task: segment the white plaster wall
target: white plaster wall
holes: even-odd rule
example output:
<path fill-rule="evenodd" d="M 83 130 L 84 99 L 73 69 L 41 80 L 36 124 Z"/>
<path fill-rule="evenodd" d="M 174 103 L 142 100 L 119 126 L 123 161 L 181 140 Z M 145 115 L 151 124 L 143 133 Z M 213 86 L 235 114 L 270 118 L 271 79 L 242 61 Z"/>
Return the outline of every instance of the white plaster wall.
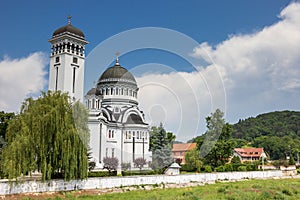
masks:
<path fill-rule="evenodd" d="M 92 121 L 94 122 L 89 121 L 88 124 L 88 126 L 90 130 L 90 145 L 89 145 L 91 149 L 93 159 L 94 159 L 97 165 L 99 162 L 99 155 L 100 137 L 100 124 L 96 121 Z"/>
<path fill-rule="evenodd" d="M 67 182 L 60 180 L 53 180 L 44 182 L 38 181 L 28 181 L 21 183 L 17 184 L 13 182 L 10 186 L 9 180 L 0 180 L 0 195 L 23 193 L 49 192 L 56 191 L 68 191 L 72 190 L 95 189 L 112 188 L 116 187 L 138 185 L 142 184 L 146 185 L 174 183 L 179 184 L 193 182 L 199 182 L 203 183 L 210 182 L 218 180 L 238 180 L 248 178 L 250 179 L 255 178 L 263 178 L 282 177 L 282 171 L 278 170 L 271 171 L 262 171 L 240 172 L 207 173 L 198 174 L 178 175 L 170 176 L 164 175 L 142 176 L 120 177 L 90 178 L 86 180 L 74 180 Z"/>
<path fill-rule="evenodd" d="M 68 92 L 68 94 L 72 97 L 74 97 L 81 102 L 83 102 L 84 79 L 84 58 L 72 54 L 66 53 L 61 53 L 63 54 L 59 54 L 52 56 L 51 55 L 50 64 L 49 85 L 49 87 L 48 85 L 49 90 L 55 91 L 56 77 L 56 69 L 54 66 L 55 59 L 56 57 L 60 57 L 60 65 L 58 65 L 58 85 L 57 89 L 64 92 Z M 77 57 L 79 62 L 75 65 L 77 65 L 80 67 L 76 68 L 75 81 L 75 89 L 74 94 L 72 90 L 73 84 L 72 80 L 73 78 L 73 68 L 75 68 L 71 65 L 73 61 L 73 57 Z"/>

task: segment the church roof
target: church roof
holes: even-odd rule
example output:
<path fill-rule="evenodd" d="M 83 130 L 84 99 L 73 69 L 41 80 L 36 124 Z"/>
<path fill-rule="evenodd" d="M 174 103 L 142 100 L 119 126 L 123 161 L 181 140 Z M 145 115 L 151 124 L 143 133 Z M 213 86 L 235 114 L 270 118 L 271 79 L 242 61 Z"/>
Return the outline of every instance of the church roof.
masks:
<path fill-rule="evenodd" d="M 147 124 L 145 123 L 144 123 L 141 117 L 135 114 L 130 114 L 128 118 L 127 119 L 126 124 Z"/>
<path fill-rule="evenodd" d="M 85 37 L 83 32 L 79 29 L 73 26 L 69 23 L 65 26 L 61 27 L 54 31 L 52 36 L 54 37 L 63 33 L 68 33 L 68 32 L 72 34 L 76 34 L 74 35 L 79 36 L 83 38 Z"/>
<path fill-rule="evenodd" d="M 119 65 L 118 60 L 115 65 L 111 67 L 104 71 L 100 78 L 99 77 L 98 83 L 106 81 L 110 81 L 111 80 L 113 82 L 120 81 L 124 81 L 122 80 L 128 81 L 132 83 L 136 84 L 136 81 L 133 75 L 125 68 Z"/>
<path fill-rule="evenodd" d="M 88 91 L 87 94 L 88 95 L 100 95 L 100 92 L 94 87 Z"/>

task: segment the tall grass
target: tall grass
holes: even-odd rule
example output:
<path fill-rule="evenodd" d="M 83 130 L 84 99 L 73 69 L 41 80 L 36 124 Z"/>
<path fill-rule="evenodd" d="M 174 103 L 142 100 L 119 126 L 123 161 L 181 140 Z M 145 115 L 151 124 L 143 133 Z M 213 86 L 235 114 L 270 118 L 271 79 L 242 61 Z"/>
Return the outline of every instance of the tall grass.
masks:
<path fill-rule="evenodd" d="M 66 194 L 63 199 L 101 199 L 114 200 L 118 199 L 135 200 L 139 199 L 146 200 L 165 200 L 208 199 L 213 199 L 248 200 L 246 199 L 253 200 L 258 199 L 258 200 L 281 199 L 300 199 L 300 179 L 280 179 L 278 180 L 247 180 L 235 182 L 219 182 L 215 184 L 201 186 L 181 188 L 157 189 L 145 190 L 145 187 L 140 187 L 141 189 L 134 191 L 127 191 L 125 190 L 121 193 L 87 195 L 83 193 L 77 194 L 79 193 Z"/>

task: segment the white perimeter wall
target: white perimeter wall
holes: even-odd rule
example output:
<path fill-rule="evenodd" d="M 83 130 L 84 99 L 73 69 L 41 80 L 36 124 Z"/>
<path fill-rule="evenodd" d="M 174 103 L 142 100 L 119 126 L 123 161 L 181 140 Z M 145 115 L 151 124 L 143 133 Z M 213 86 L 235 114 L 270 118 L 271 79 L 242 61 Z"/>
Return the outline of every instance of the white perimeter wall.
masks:
<path fill-rule="evenodd" d="M 40 181 L 28 181 L 18 184 L 10 183 L 6 180 L 0 180 L 0 195 L 23 193 L 49 192 L 58 191 L 82 190 L 83 189 L 96 189 L 111 188 L 123 186 L 139 185 L 144 184 L 144 185 L 175 183 L 177 184 L 193 182 L 200 182 L 204 183 L 219 180 L 238 180 L 248 178 L 264 178 L 281 177 L 283 173 L 279 170 L 275 170 L 271 171 L 261 171 L 239 172 L 208 173 L 195 174 L 179 175 L 170 176 L 164 175 L 141 176 L 119 177 L 111 177 L 95 178 L 91 178 L 84 180 L 74 180 L 67 182 L 60 180 L 54 180 L 42 182 Z"/>

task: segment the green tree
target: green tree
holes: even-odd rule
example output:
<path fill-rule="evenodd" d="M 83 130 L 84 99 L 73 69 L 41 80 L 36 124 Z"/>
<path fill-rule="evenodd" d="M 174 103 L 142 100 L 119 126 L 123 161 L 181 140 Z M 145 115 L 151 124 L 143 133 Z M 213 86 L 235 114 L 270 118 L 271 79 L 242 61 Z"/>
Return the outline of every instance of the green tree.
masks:
<path fill-rule="evenodd" d="M 200 155 L 205 165 L 210 165 L 214 168 L 223 165 L 227 162 L 229 158 L 232 154 L 235 143 L 231 138 L 232 129 L 232 125 L 226 123 L 225 125 L 224 113 L 218 109 L 216 111 L 206 118 L 207 126 L 208 130 L 206 131 L 204 140 L 198 140 L 203 143 L 198 143 L 198 148 L 200 148 Z"/>
<path fill-rule="evenodd" d="M 187 152 L 186 151 L 185 160 L 185 164 L 188 169 L 188 171 L 195 171 L 200 168 L 201 164 L 199 151 L 196 148 L 191 150 Z"/>
<path fill-rule="evenodd" d="M 57 174 L 61 174 L 64 179 L 67 180 L 78 178 L 86 178 L 88 170 L 88 160 L 87 153 L 89 137 L 89 130 L 87 126 L 88 113 L 82 104 L 77 102 L 71 104 L 70 99 L 67 94 L 63 94 L 59 92 L 53 92 L 49 91 L 48 93 L 42 93 L 41 97 L 35 100 L 31 98 L 26 99 L 21 108 L 20 114 L 15 117 L 9 124 L 6 135 L 7 145 L 3 150 L 2 159 L 2 163 L 3 171 L 9 179 L 16 178 L 22 175 L 30 174 L 31 172 L 36 170 L 42 173 L 42 180 L 47 180 Z"/>
<path fill-rule="evenodd" d="M 291 154 L 289 161 L 289 165 L 295 165 L 295 161 L 292 155 Z"/>
<path fill-rule="evenodd" d="M 15 114 L 11 112 L 12 113 L 7 113 L 3 111 L 0 111 L 0 152 L 2 148 L 5 144 L 6 132 L 8 125 L 9 121 L 13 119 L 15 115 Z"/>
<path fill-rule="evenodd" d="M 155 168 L 160 168 L 160 169 L 168 166 L 172 161 L 171 155 L 172 145 L 175 140 L 175 137 L 170 134 L 172 133 L 167 133 L 164 128 L 161 122 L 159 127 L 154 126 L 151 128 L 150 135 L 150 149 L 152 152 L 152 167 Z"/>
<path fill-rule="evenodd" d="M 234 164 L 241 164 L 241 161 L 239 157 L 237 156 L 233 156 L 232 160 L 231 158 L 231 163 Z"/>

